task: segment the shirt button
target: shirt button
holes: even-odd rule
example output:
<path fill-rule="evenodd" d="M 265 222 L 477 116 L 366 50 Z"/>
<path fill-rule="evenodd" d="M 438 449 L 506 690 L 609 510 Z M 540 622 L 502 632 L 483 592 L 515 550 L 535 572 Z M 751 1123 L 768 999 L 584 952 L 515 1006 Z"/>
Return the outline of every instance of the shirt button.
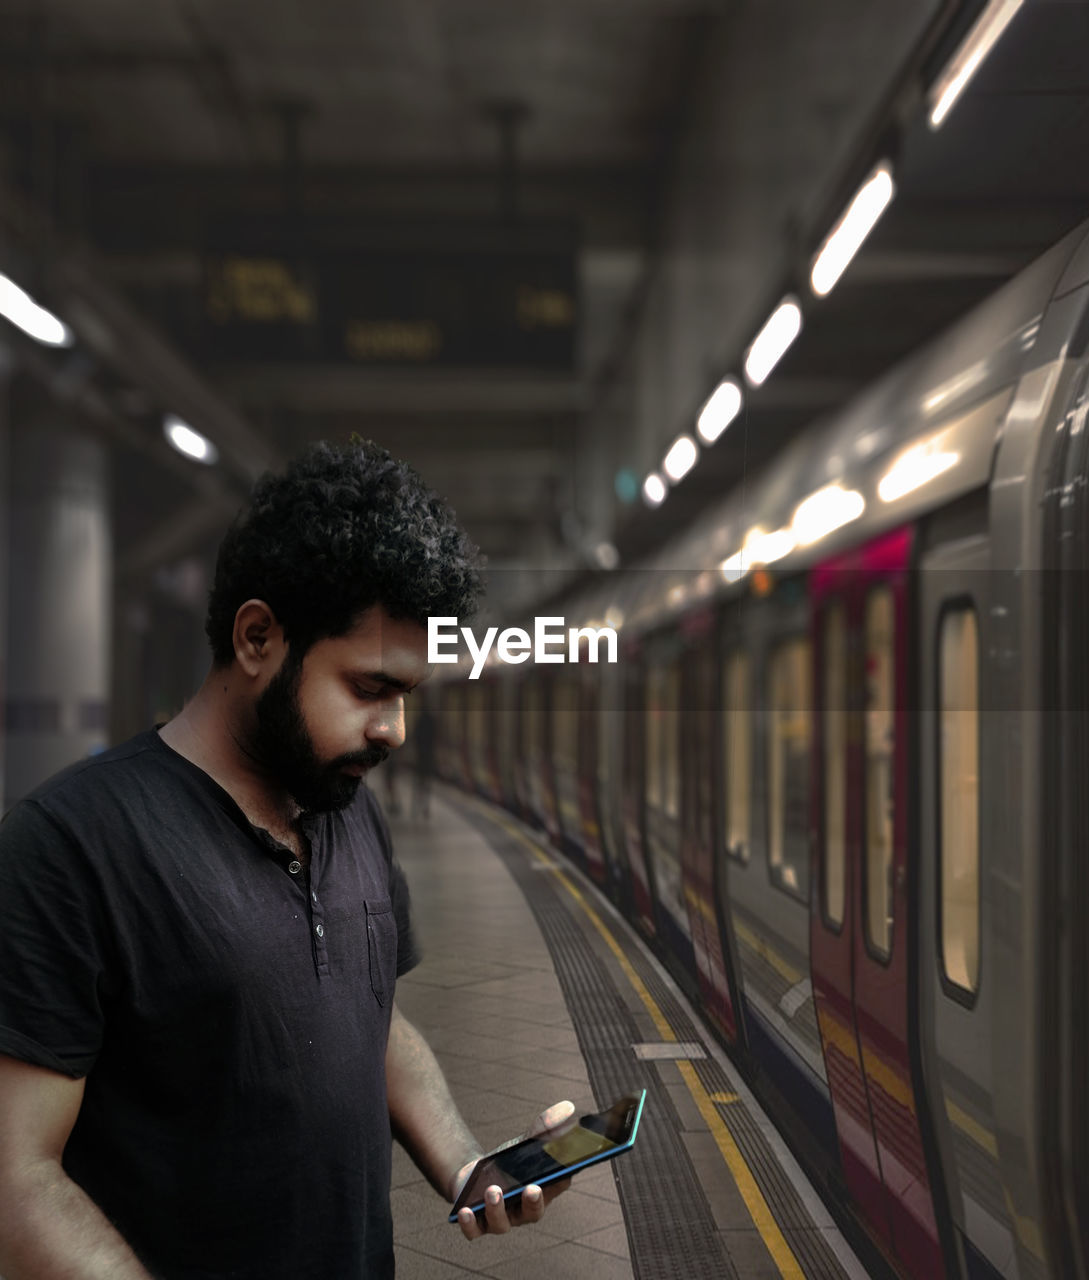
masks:
<path fill-rule="evenodd" d="M 311 896 L 314 903 L 317 903 L 318 899 L 316 892 L 317 891 L 311 890 Z"/>
<path fill-rule="evenodd" d="M 289 873 L 296 876 L 302 868 L 302 864 L 298 860 L 294 860 L 289 863 L 288 868 Z"/>
<path fill-rule="evenodd" d="M 315 931 L 318 937 L 321 938 L 324 936 L 324 931 L 323 924 L 319 922 L 315 927 Z"/>

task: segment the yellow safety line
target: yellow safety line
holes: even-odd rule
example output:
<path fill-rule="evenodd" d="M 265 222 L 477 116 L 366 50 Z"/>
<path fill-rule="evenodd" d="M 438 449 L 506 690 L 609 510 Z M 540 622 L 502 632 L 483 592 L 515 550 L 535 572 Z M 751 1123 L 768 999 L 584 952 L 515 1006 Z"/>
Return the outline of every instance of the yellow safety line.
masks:
<path fill-rule="evenodd" d="M 746 1205 L 747 1210 L 780 1274 L 786 1280 L 805 1280 L 805 1274 L 793 1253 L 735 1141 L 716 1109 L 716 1102 L 736 1100 L 736 1095 L 708 1094 L 690 1061 L 681 1060 L 676 1063 L 705 1125 L 709 1129 Z M 676 1042 L 677 1037 L 645 985 L 634 969 L 610 930 L 569 877 L 524 833 L 493 812 L 483 810 L 490 819 L 529 848 L 533 855 L 554 873 L 588 917 L 608 946 L 651 1017 L 663 1041 Z"/>

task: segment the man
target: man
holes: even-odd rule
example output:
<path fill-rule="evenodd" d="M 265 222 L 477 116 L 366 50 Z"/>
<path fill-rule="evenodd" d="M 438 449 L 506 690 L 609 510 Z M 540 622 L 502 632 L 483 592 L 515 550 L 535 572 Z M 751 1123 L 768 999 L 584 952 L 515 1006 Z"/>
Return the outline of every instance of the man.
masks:
<path fill-rule="evenodd" d="M 281 477 L 265 476 L 221 546 L 206 620 L 214 664 L 201 690 L 174 721 L 57 775 L 14 810 L 0 829 L 0 1272 L 8 1280 L 306 1280 L 381 1280 L 394 1274 L 389 1197 L 392 1129 L 437 1190 L 452 1200 L 480 1150 L 458 1113 L 430 1049 L 394 1006 L 395 979 L 416 962 L 405 887 L 379 808 L 361 779 L 404 738 L 404 701 L 427 675 L 426 618 L 470 613 L 480 587 L 472 550 L 447 508 L 410 471 L 373 445 L 315 446 Z M 490 1202 L 482 1223 L 464 1210 L 460 1226 L 468 1238 L 540 1218 L 551 1190 L 529 1189 L 517 1214 Z M 571 1105 L 559 1103 L 538 1125 L 565 1120 Z"/>

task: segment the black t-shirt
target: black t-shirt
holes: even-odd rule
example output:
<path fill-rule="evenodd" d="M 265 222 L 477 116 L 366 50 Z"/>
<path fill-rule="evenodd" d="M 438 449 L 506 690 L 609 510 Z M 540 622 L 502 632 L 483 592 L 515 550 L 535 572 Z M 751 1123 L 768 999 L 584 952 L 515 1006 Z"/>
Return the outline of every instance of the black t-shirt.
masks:
<path fill-rule="evenodd" d="M 310 868 L 252 824 L 220 785 L 150 732 L 58 775 L 14 809 L 0 827 L 0 1052 L 86 1080 L 84 1102 L 64 1155 L 65 1168 L 107 1214 L 155 1276 L 168 1280 L 375 1280 L 393 1275 L 390 1181 L 391 1140 L 383 1065 L 396 977 L 415 963 L 406 887 L 377 804 L 365 785 L 347 810 L 303 819 L 311 850 Z"/>

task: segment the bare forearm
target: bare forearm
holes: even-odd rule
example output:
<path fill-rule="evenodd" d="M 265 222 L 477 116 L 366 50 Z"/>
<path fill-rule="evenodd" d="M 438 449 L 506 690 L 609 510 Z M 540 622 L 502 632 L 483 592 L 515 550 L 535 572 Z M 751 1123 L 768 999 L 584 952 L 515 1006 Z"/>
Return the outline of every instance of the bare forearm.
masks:
<path fill-rule="evenodd" d="M 58 1162 L 43 1160 L 5 1181 L 0 1192 L 0 1274 L 7 1280 L 152 1280 L 126 1242 L 89 1197 L 64 1172 Z"/>
<path fill-rule="evenodd" d="M 438 1063 L 422 1035 L 399 1014 L 394 1013 L 386 1059 L 388 1100 L 393 1132 L 435 1189 L 449 1200 L 453 1199 L 453 1182 L 458 1170 L 481 1154 L 481 1149 L 460 1115 Z"/>

